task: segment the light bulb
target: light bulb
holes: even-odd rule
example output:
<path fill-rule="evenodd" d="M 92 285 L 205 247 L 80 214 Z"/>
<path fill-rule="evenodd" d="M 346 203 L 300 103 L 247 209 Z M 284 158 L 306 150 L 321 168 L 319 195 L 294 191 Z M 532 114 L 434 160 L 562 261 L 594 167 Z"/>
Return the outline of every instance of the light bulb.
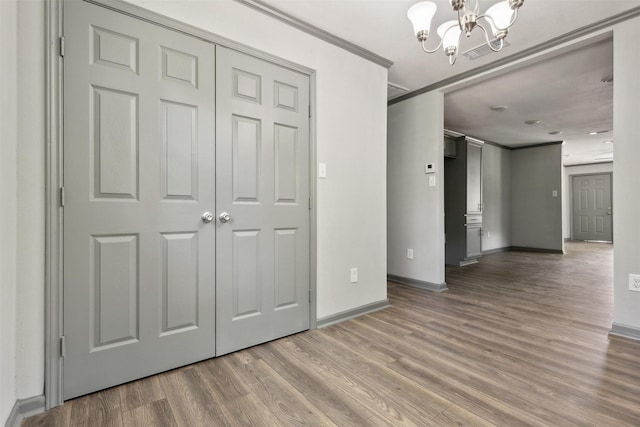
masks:
<path fill-rule="evenodd" d="M 435 14 L 437 7 L 435 3 L 426 1 L 414 4 L 408 11 L 407 15 L 413 25 L 414 33 L 417 37 L 420 32 L 424 31 L 428 34 L 431 24 L 432 19 Z"/>
<path fill-rule="evenodd" d="M 490 17 L 489 21 L 491 25 L 494 36 L 497 36 L 498 32 L 506 30 L 512 22 L 514 11 L 509 5 L 508 1 L 504 1 L 496 4 L 492 6 L 487 10 L 486 15 Z"/>
<path fill-rule="evenodd" d="M 462 31 L 461 30 L 458 21 L 452 20 L 453 21 L 448 21 L 440 25 L 437 30 L 437 34 L 442 38 L 443 44 L 443 49 L 449 56 L 450 54 L 449 52 L 457 50 L 459 42 L 459 38 Z"/>

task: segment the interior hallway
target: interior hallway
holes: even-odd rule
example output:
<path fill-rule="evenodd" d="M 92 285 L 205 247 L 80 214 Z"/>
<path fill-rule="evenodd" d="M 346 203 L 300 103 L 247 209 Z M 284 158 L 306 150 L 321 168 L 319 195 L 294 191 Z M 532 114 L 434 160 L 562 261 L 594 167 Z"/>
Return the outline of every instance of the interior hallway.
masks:
<path fill-rule="evenodd" d="M 437 294 L 389 282 L 391 308 L 320 330 L 310 331 L 69 401 L 63 406 L 24 421 L 23 426 L 110 425 L 404 425 L 564 425 L 640 425 L 640 342 L 607 336 L 613 313 L 612 267 L 613 247 L 608 244 L 569 243 L 565 255 L 517 252 L 501 253 L 483 257 L 478 265 L 447 269 L 448 292 Z"/>

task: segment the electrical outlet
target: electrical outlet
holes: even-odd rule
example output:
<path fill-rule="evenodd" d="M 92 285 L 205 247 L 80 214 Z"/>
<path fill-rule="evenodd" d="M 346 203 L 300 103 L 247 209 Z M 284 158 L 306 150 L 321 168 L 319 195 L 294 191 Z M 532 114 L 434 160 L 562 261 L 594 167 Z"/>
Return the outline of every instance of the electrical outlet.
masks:
<path fill-rule="evenodd" d="M 407 249 L 407 258 L 411 260 L 413 259 L 413 249 Z"/>
<path fill-rule="evenodd" d="M 629 290 L 632 291 L 640 291 L 640 275 L 636 274 L 629 274 Z"/>
<path fill-rule="evenodd" d="M 351 283 L 355 283 L 358 282 L 358 268 L 351 268 L 350 273 L 350 279 Z"/>

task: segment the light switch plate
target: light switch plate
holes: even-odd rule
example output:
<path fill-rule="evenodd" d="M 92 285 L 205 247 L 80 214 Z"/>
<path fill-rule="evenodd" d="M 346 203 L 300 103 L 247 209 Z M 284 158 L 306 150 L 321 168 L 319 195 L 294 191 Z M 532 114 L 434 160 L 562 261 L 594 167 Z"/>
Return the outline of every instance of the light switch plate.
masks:
<path fill-rule="evenodd" d="M 318 177 L 321 178 L 326 178 L 327 176 L 327 167 L 326 163 L 319 163 L 318 166 Z"/>
<path fill-rule="evenodd" d="M 436 176 L 432 176 L 434 175 L 430 176 L 429 175 L 428 183 L 429 187 L 435 187 L 436 185 Z"/>
<path fill-rule="evenodd" d="M 553 190 L 552 193 L 552 197 L 558 197 L 558 192 L 557 190 Z"/>

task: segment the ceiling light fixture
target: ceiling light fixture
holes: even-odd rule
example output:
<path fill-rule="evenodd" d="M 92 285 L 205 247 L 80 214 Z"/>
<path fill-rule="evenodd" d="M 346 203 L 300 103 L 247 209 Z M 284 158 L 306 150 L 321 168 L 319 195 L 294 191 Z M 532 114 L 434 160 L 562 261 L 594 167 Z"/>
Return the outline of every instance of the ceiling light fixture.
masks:
<path fill-rule="evenodd" d="M 611 144 L 614 142 L 611 140 L 606 140 L 608 141 L 603 141 L 604 144 Z"/>
<path fill-rule="evenodd" d="M 564 133 L 561 131 L 553 131 L 548 133 L 550 134 L 548 135 L 560 135 Z"/>
<path fill-rule="evenodd" d="M 610 131 L 607 130 L 602 130 L 598 131 L 594 131 L 589 133 L 589 135 L 596 135 L 606 133 Z"/>
<path fill-rule="evenodd" d="M 531 125 L 535 125 L 543 123 L 539 120 L 528 120 L 524 122 L 526 123 L 524 124 Z"/>
<path fill-rule="evenodd" d="M 489 108 L 493 111 L 500 112 L 504 111 L 508 109 L 508 105 L 494 105 L 496 106 L 492 106 Z"/>
<path fill-rule="evenodd" d="M 479 0 L 450 0 L 451 5 L 458 15 L 457 20 L 448 21 L 438 27 L 436 31 L 441 39 L 437 47 L 432 50 L 428 50 L 425 45 L 428 38 L 432 20 L 437 8 L 436 4 L 430 1 L 426 1 L 414 4 L 408 11 L 407 15 L 413 25 L 415 35 L 420 43 L 424 52 L 429 53 L 434 53 L 442 46 L 445 54 L 449 57 L 449 62 L 452 66 L 457 58 L 461 36 L 463 32 L 469 38 L 472 31 L 477 27 L 483 31 L 488 46 L 496 53 L 504 47 L 504 40 L 518 16 L 518 10 L 523 4 L 525 0 L 505 0 L 490 7 L 485 14 L 480 14 Z M 487 28 L 480 23 L 480 19 L 484 19 L 494 37 L 494 41 L 490 40 Z"/>

